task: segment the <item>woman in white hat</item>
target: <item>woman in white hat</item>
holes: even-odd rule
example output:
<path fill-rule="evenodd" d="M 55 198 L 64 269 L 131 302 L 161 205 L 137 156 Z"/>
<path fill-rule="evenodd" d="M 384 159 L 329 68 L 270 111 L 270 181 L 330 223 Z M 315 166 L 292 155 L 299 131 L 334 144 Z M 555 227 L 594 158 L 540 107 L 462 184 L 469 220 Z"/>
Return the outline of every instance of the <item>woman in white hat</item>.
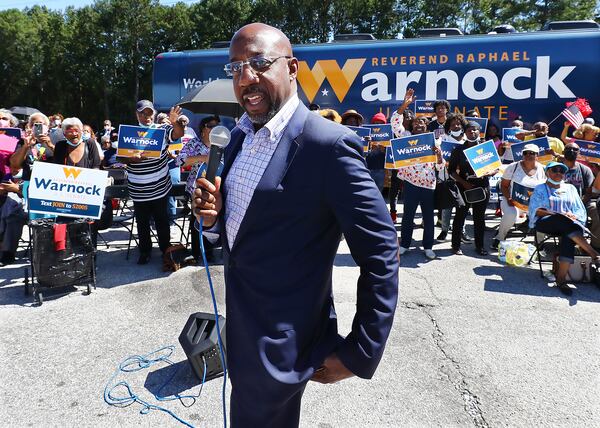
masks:
<path fill-rule="evenodd" d="M 526 221 L 526 213 L 523 209 L 527 207 L 520 201 L 513 200 L 513 191 L 516 186 L 524 186 L 519 188 L 523 193 L 532 192 L 537 185 L 543 183 L 546 179 L 543 165 L 538 162 L 539 148 L 536 144 L 526 144 L 523 149 L 522 154 L 522 160 L 514 162 L 507 166 L 500 183 L 500 190 L 503 196 L 500 206 L 502 212 L 502 216 L 498 231 L 496 235 L 492 241 L 491 248 L 497 250 L 500 241 L 504 240 L 507 234 L 514 224 Z"/>

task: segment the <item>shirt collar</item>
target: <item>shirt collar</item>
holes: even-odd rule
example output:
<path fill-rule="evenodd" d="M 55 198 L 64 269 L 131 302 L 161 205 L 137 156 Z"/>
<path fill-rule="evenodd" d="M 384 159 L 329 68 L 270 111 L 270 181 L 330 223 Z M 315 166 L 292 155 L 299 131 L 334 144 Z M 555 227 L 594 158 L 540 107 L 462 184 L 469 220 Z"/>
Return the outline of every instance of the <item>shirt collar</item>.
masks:
<path fill-rule="evenodd" d="M 299 104 L 299 99 L 297 94 L 293 94 L 283 106 L 270 121 L 262 127 L 267 129 L 269 134 L 269 140 L 272 142 L 278 141 L 281 135 L 287 126 Z M 238 122 L 237 127 L 246 134 L 255 134 L 254 126 L 247 113 L 244 113 Z"/>

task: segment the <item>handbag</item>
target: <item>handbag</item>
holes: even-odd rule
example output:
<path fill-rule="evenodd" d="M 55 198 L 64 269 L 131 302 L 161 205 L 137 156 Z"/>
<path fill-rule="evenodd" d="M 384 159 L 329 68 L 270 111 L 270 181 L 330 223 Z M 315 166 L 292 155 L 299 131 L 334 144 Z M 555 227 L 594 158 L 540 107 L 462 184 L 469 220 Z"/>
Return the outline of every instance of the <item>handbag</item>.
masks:
<path fill-rule="evenodd" d="M 466 203 L 473 204 L 480 202 L 485 200 L 487 196 L 486 193 L 485 189 L 482 187 L 472 188 L 474 189 L 465 190 L 464 193 L 464 198 Z"/>
<path fill-rule="evenodd" d="M 566 279 L 568 281 L 576 283 L 587 283 L 592 282 L 592 269 L 595 273 L 595 267 L 590 256 L 574 256 L 574 262 L 569 267 Z M 553 273 L 556 274 L 559 262 L 558 259 L 558 255 L 555 255 L 553 261 Z"/>
<path fill-rule="evenodd" d="M 437 171 L 435 171 L 436 177 L 436 187 L 434 191 L 434 209 L 446 209 L 455 207 L 464 206 L 464 201 L 455 180 L 451 178 L 447 178 L 446 180 L 440 179 Z"/>

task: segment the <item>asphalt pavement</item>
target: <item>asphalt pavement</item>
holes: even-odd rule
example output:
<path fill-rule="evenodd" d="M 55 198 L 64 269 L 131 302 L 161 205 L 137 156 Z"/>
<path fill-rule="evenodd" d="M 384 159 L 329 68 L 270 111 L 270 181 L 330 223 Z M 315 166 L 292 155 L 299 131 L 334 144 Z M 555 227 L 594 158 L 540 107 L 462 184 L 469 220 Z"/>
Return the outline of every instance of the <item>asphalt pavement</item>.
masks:
<path fill-rule="evenodd" d="M 415 246 L 401 258 L 400 297 L 393 328 L 384 357 L 374 378 L 370 381 L 354 378 L 332 385 L 309 384 L 303 399 L 301 427 L 500 426 L 600 426 L 600 367 L 599 360 L 600 289 L 591 284 L 580 284 L 568 299 L 541 279 L 536 266 L 516 268 L 500 264 L 494 254 L 487 257 L 476 256 L 472 243 L 463 246 L 464 256 L 451 256 L 449 242 L 434 245 L 438 258 L 429 262 L 419 248 L 422 229 L 415 229 Z M 119 374 L 117 381 L 126 381 L 141 399 L 159 405 L 153 395 L 198 394 L 200 388 L 189 367 L 177 339 L 190 313 L 213 311 L 204 268 L 187 267 L 175 273 L 163 274 L 156 252 L 149 266 L 137 266 L 135 250 L 127 261 L 125 249 L 99 247 L 97 289 L 87 296 L 79 289 L 63 296 L 45 292 L 43 306 L 32 306 L 32 298 L 23 294 L 23 263 L 0 269 L 0 403 L 1 426 L 71 427 L 140 426 L 174 427 L 182 425 L 167 413 L 153 409 L 142 415 L 143 406 L 136 403 L 121 408 L 107 406 L 102 395 L 118 364 L 129 356 L 146 354 L 167 345 L 175 345 L 170 364 L 162 362 L 136 372 Z M 205 383 L 199 398 L 159 403 L 194 426 L 222 427 L 221 393 L 222 377 Z M 341 333 L 349 331 L 355 309 L 356 282 L 359 272 L 343 240 L 334 266 L 334 292 Z M 210 267 L 220 308 L 224 312 L 223 269 L 218 263 Z M 106 235 L 110 243 L 124 237 L 115 231 Z M 487 243 L 493 232 L 487 232 Z"/>

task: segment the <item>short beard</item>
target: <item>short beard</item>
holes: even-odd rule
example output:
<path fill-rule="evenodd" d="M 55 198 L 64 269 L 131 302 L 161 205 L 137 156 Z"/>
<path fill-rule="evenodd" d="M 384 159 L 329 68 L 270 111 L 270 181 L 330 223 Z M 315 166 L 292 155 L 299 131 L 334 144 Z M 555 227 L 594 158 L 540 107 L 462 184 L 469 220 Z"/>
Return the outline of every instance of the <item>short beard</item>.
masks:
<path fill-rule="evenodd" d="M 272 104 L 271 107 L 269 111 L 265 114 L 256 115 L 252 115 L 249 113 L 247 113 L 250 120 L 254 125 L 258 125 L 262 126 L 269 122 L 277 113 L 280 109 Z"/>

